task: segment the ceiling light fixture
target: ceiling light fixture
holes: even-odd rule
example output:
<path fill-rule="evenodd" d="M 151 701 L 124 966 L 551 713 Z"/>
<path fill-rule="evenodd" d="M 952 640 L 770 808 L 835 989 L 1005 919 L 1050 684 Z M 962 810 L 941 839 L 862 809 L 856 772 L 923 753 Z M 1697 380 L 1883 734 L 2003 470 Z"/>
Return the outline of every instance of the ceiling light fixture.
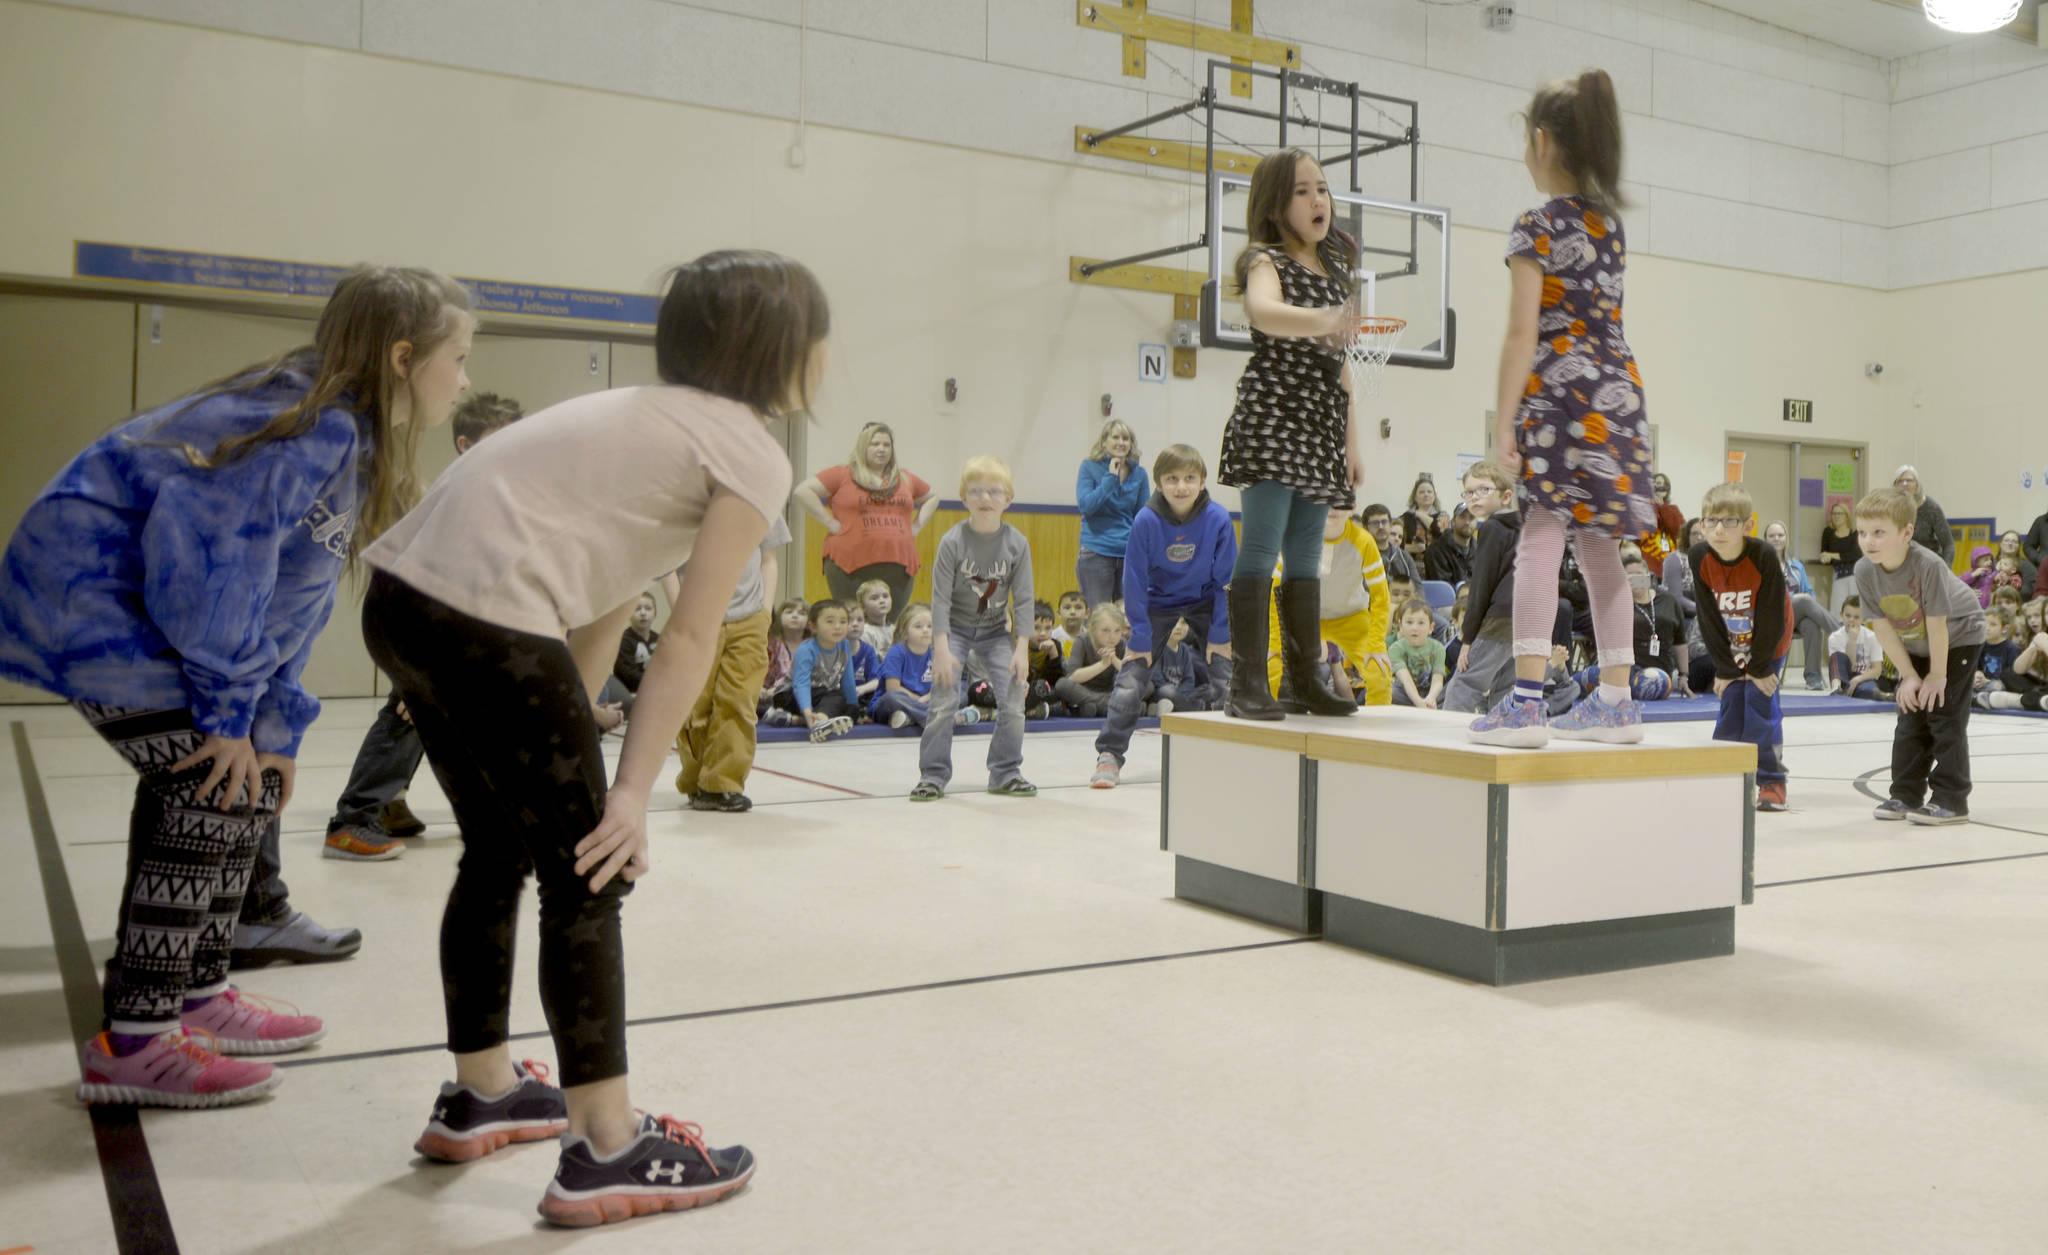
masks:
<path fill-rule="evenodd" d="M 1996 30 L 2013 21 L 2019 13 L 2022 0 L 1923 0 L 1923 13 L 1929 21 L 1945 30 L 1960 33 L 1982 33 Z"/>

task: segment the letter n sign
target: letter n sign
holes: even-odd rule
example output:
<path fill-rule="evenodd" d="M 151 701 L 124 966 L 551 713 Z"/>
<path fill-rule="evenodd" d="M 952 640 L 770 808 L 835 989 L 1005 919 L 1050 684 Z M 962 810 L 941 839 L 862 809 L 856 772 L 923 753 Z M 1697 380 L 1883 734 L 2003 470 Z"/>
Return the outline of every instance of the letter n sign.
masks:
<path fill-rule="evenodd" d="M 1163 344 L 1140 343 L 1140 382 L 1164 383 L 1167 377 L 1170 354 L 1167 346 Z"/>

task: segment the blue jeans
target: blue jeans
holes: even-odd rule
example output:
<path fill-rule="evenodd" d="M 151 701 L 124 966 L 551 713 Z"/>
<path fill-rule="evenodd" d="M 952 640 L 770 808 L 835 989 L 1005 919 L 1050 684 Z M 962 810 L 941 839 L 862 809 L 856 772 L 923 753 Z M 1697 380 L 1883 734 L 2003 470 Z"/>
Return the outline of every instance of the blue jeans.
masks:
<path fill-rule="evenodd" d="M 1241 490 L 1242 536 L 1232 579 L 1251 578 L 1270 580 L 1283 557 L 1288 578 L 1313 579 L 1321 564 L 1324 526 L 1330 507 L 1311 501 L 1283 483 L 1269 480 Z"/>
<path fill-rule="evenodd" d="M 1782 783 L 1787 779 L 1781 756 L 1782 734 L 1781 689 L 1775 688 L 1767 698 L 1750 679 L 1745 678 L 1730 683 L 1720 697 L 1720 711 L 1713 734 L 1715 740 L 1745 742 L 1757 746 L 1758 762 L 1756 776 L 1759 783 Z M 1781 663 L 1777 673 L 1782 684 L 1783 667 Z"/>
<path fill-rule="evenodd" d="M 1076 573 L 1081 592 L 1090 608 L 1102 603 L 1115 601 L 1123 596 L 1123 555 L 1108 556 L 1095 553 L 1083 547 L 1079 550 L 1076 563 Z"/>
<path fill-rule="evenodd" d="M 964 670 L 969 656 L 979 657 L 999 697 L 996 721 L 987 758 L 990 788 L 1020 776 L 1025 719 L 1023 709 L 1028 685 L 1017 680 L 1012 670 L 1016 641 L 1006 629 L 998 628 L 978 636 L 956 631 L 949 636 L 949 653 Z M 961 684 L 934 684 L 920 748 L 920 780 L 944 788 L 952 776 L 953 715 L 962 701 Z"/>
<path fill-rule="evenodd" d="M 1107 720 L 1094 746 L 1098 754 L 1108 752 L 1123 764 L 1137 720 L 1142 715 L 1152 688 L 1152 663 L 1131 657 L 1120 668 L 1108 702 Z M 1198 658 L 1206 653 L 1214 602 L 1204 602 L 1199 605 L 1175 608 L 1149 607 L 1151 638 L 1155 651 L 1168 639 L 1176 622 L 1184 617 L 1190 626 L 1186 642 Z M 1211 690 L 1206 699 L 1211 708 L 1220 705 L 1221 694 L 1227 691 L 1231 667 L 1231 660 L 1218 658 L 1209 662 Z"/>
<path fill-rule="evenodd" d="M 1829 656 L 1831 679 L 1843 687 L 1845 695 L 1868 700 L 1880 700 L 1880 695 L 1875 680 L 1866 680 L 1852 689 L 1848 686 L 1857 673 L 1852 660 L 1846 653 L 1834 653 Z"/>
<path fill-rule="evenodd" d="M 910 723 L 922 728 L 926 724 L 930 711 L 927 700 L 907 691 L 887 691 L 877 694 L 870 707 L 870 716 L 875 723 L 887 724 L 895 713 L 901 712 L 907 715 Z"/>
<path fill-rule="evenodd" d="M 405 793 L 424 753 L 417 733 L 411 724 L 397 713 L 400 696 L 394 692 L 385 703 L 362 741 L 349 778 L 329 822 L 330 831 L 344 823 L 381 830 L 380 814 L 385 806 Z"/>

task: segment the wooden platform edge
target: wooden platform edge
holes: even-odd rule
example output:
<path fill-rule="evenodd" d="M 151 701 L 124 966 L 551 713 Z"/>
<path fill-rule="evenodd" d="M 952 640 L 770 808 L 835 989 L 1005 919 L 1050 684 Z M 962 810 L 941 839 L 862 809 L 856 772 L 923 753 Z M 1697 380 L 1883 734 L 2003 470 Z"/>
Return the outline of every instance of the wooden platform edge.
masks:
<path fill-rule="evenodd" d="M 1651 746 L 1594 749 L 1558 748 L 1497 752 L 1476 748 L 1472 750 L 1309 732 L 1305 752 L 1315 760 L 1369 766 L 1497 784 L 1531 784 L 1620 779 L 1658 779 L 1725 775 L 1738 776 L 1756 770 L 1755 747 L 1744 744 L 1675 747 Z"/>
<path fill-rule="evenodd" d="M 1282 722 L 1266 722 L 1225 717 L 1203 718 L 1188 714 L 1170 713 L 1160 717 L 1162 735 L 1184 735 L 1194 738 L 1220 741 L 1305 754 L 1310 734 L 1307 728 Z"/>

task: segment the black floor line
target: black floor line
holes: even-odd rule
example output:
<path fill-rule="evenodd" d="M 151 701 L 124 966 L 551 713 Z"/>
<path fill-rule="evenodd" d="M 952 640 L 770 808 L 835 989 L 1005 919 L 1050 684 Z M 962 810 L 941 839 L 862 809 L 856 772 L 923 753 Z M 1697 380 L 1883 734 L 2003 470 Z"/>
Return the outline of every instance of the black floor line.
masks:
<path fill-rule="evenodd" d="M 1262 950 L 1320 941 L 1318 934 L 1241 945 L 1057 966 L 772 1002 L 633 1019 L 627 1023 L 631 1028 L 825 1005 L 1040 977 Z M 273 1060 L 278 1068 L 295 1068 L 442 1051 L 447 1047 L 441 1043 L 287 1060 Z M 512 1035 L 511 1041 L 545 1039 L 550 1035 L 545 1030 Z"/>
<path fill-rule="evenodd" d="M 100 986 L 33 757 L 25 724 L 15 720 L 11 728 L 73 1039 L 81 1043 L 99 1031 L 102 1014 Z M 124 1255 L 174 1255 L 179 1250 L 136 1107 L 95 1105 L 88 1108 L 118 1249 Z"/>
<path fill-rule="evenodd" d="M 1894 874 L 1909 872 L 2048 857 L 2048 850 L 2034 852 L 1932 863 L 1835 874 L 1755 884 L 1755 889 L 1761 889 Z"/>

